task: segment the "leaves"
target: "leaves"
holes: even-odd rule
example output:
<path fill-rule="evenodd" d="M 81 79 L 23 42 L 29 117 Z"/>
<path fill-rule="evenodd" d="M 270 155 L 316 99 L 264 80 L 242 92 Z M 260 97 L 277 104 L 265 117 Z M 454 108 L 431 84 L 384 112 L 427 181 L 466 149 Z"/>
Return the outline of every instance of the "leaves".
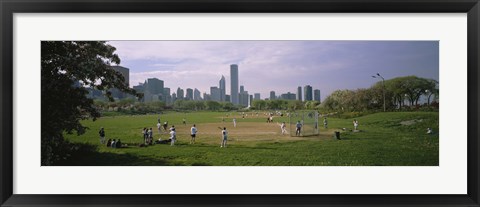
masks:
<path fill-rule="evenodd" d="M 81 87 L 82 84 L 105 91 L 105 95 L 111 100 L 114 99 L 108 89 L 116 88 L 124 92 L 137 95 L 135 90 L 129 88 L 122 74 L 112 69 L 110 64 L 120 64 L 120 58 L 114 53 L 116 49 L 112 46 L 100 41 L 41 41 L 41 97 L 42 145 L 42 165 L 48 165 L 53 163 L 57 157 L 65 157 L 56 153 L 56 146 L 60 146 L 63 141 L 63 132 L 72 133 L 83 134 L 87 128 L 80 124 L 79 120 L 90 118 L 96 119 L 101 115 L 97 110 L 92 99 L 87 98 L 88 91 L 83 87 Z"/>

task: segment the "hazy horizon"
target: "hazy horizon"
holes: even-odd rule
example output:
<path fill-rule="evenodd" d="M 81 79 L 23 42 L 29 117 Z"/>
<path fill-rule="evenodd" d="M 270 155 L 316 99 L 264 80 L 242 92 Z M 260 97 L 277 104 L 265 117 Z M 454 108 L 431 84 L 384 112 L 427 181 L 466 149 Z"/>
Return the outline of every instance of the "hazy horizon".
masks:
<path fill-rule="evenodd" d="M 121 58 L 121 66 L 130 68 L 130 87 L 142 83 L 148 78 L 157 78 L 164 81 L 165 87 L 171 88 L 172 94 L 179 87 L 183 89 L 190 88 L 196 88 L 202 92 L 210 93 L 210 86 L 218 86 L 221 75 L 225 76 L 226 82 L 226 93 L 230 94 L 230 64 L 237 64 L 239 69 L 239 85 L 243 85 L 249 94 L 260 93 L 262 99 L 268 98 L 271 90 L 275 91 L 277 96 L 289 92 L 297 94 L 297 86 L 311 85 L 315 89 L 320 89 L 322 100 L 335 90 L 346 89 L 368 88 L 378 81 L 370 76 L 380 73 L 385 79 L 413 75 L 420 77 L 439 80 L 439 41 L 312 41 L 296 40 L 294 41 L 109 41 L 108 43 L 117 48 L 116 54 Z"/>

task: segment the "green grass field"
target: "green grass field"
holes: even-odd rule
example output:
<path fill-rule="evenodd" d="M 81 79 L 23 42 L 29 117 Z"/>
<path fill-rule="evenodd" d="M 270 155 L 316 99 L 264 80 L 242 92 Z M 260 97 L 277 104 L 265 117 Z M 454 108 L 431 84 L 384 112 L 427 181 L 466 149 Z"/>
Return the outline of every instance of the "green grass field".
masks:
<path fill-rule="evenodd" d="M 103 117 L 94 122 L 87 120 L 81 123 L 90 128 L 84 135 L 66 135 L 66 139 L 75 143 L 84 143 L 97 146 L 94 152 L 79 154 L 72 153 L 72 157 L 61 165 L 105 166 L 109 165 L 122 166 L 163 166 L 167 165 L 180 166 L 439 166 L 439 127 L 438 112 L 391 112 L 371 114 L 357 118 L 361 132 L 353 132 L 349 130 L 353 128 L 352 119 L 344 119 L 328 118 L 328 129 L 323 128 L 323 117 L 320 121 L 320 136 L 292 137 L 288 135 L 282 135 L 277 122 L 288 121 L 288 117 L 274 117 L 274 123 L 266 123 L 266 116 L 260 111 L 258 116 L 249 112 L 245 119 L 237 112 L 232 112 L 227 118 L 225 112 L 197 112 L 187 113 L 167 112 L 160 115 L 162 122 L 167 121 L 176 126 L 178 143 L 172 147 L 168 144 L 159 144 L 142 148 L 137 146 L 143 142 L 142 128 L 146 127 L 154 129 L 154 139 L 168 139 L 168 134 L 159 134 L 156 128 L 158 115 L 126 116 L 115 116 Z M 106 138 L 119 139 L 129 147 L 117 149 L 108 148 L 100 144 L 98 133 L 99 127 L 104 127 L 106 131 Z M 221 130 L 217 127 L 226 127 L 229 132 L 228 148 L 220 148 Z M 198 131 L 196 143 L 190 145 L 190 128 L 193 123 L 197 125 Z M 333 138 L 334 131 L 341 131 L 341 141 Z M 425 134 L 428 127 L 433 128 L 434 134 Z M 237 122 L 237 127 L 233 127 L 232 119 L 235 115 Z M 188 121 L 186 127 L 182 123 L 183 117 Z M 348 128 L 344 132 L 341 128 Z M 224 123 L 221 118 L 226 118 Z"/>

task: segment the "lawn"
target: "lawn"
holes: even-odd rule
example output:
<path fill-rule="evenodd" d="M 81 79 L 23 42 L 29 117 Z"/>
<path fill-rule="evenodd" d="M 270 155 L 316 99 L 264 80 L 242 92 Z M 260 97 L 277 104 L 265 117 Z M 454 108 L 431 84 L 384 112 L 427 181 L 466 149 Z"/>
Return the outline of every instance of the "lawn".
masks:
<path fill-rule="evenodd" d="M 72 142 L 95 146 L 91 152 L 79 154 L 72 151 L 72 156 L 61 165 L 77 165 L 156 166 L 172 165 L 177 166 L 334 166 L 439 166 L 439 127 L 438 112 L 395 112 L 377 113 L 358 117 L 360 132 L 352 132 L 353 124 L 351 119 L 328 118 L 328 129 L 324 129 L 321 118 L 320 125 L 320 135 L 305 137 L 292 137 L 288 135 L 282 135 L 277 122 L 288 121 L 288 117 L 274 116 L 274 123 L 266 123 L 266 115 L 262 112 L 257 113 L 248 112 L 244 119 L 239 112 L 221 112 L 192 112 L 188 113 L 166 112 L 159 115 L 123 116 L 114 116 L 102 117 L 96 121 L 86 120 L 81 123 L 90 128 L 84 135 L 66 135 L 66 139 Z M 168 135 L 163 132 L 159 134 L 156 128 L 157 120 L 160 116 L 161 122 L 167 121 L 176 126 L 178 142 L 175 146 L 161 144 L 145 147 L 137 147 L 143 140 L 142 129 L 146 127 L 154 129 L 154 139 L 167 139 Z M 119 139 L 129 147 L 117 149 L 109 148 L 100 144 L 98 134 L 99 127 L 104 127 L 106 132 L 106 138 Z M 229 132 L 228 148 L 220 148 L 221 134 L 219 127 L 226 127 Z M 192 124 L 196 124 L 198 129 L 197 140 L 195 144 L 190 144 L 190 138 L 189 131 Z M 334 131 L 341 131 L 341 140 L 333 139 Z M 428 127 L 433 129 L 434 134 L 425 134 Z M 233 127 L 232 118 L 237 119 L 237 127 Z M 187 122 L 186 126 L 181 123 L 184 117 Z M 290 127 L 286 128 L 290 132 Z"/>

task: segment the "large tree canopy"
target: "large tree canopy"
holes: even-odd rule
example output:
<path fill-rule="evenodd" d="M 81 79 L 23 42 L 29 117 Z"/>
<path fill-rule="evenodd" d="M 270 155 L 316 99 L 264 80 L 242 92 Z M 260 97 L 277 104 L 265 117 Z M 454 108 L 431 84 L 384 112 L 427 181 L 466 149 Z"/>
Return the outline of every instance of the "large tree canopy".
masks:
<path fill-rule="evenodd" d="M 80 120 L 92 117 L 95 121 L 100 115 L 94 105 L 93 100 L 86 97 L 88 92 L 82 85 L 92 87 L 104 91 L 109 100 L 113 100 L 111 94 L 108 89 L 116 88 L 122 91 L 139 96 L 133 89 L 130 89 L 122 74 L 112 69 L 110 64 L 120 64 L 120 58 L 114 53 L 116 49 L 105 42 L 53 41 L 42 41 L 41 46 L 41 117 L 42 161 L 42 165 L 49 165 L 57 159 L 61 159 L 55 150 L 63 143 L 63 132 L 72 133 L 75 131 L 79 134 L 83 134 L 86 128 L 80 124 Z"/>
<path fill-rule="evenodd" d="M 414 76 L 407 76 L 403 77 L 399 77 L 388 80 L 385 80 L 385 92 L 386 108 L 391 110 L 397 108 L 401 108 L 403 104 L 404 100 L 408 100 L 411 106 L 417 105 L 422 95 L 429 96 L 432 94 L 438 95 L 438 81 L 431 79 L 427 79 Z M 338 90 L 329 95 L 323 102 L 321 106 L 325 109 L 331 111 L 360 111 L 380 109 L 383 105 L 383 83 L 380 81 L 368 89 L 346 90 Z"/>

